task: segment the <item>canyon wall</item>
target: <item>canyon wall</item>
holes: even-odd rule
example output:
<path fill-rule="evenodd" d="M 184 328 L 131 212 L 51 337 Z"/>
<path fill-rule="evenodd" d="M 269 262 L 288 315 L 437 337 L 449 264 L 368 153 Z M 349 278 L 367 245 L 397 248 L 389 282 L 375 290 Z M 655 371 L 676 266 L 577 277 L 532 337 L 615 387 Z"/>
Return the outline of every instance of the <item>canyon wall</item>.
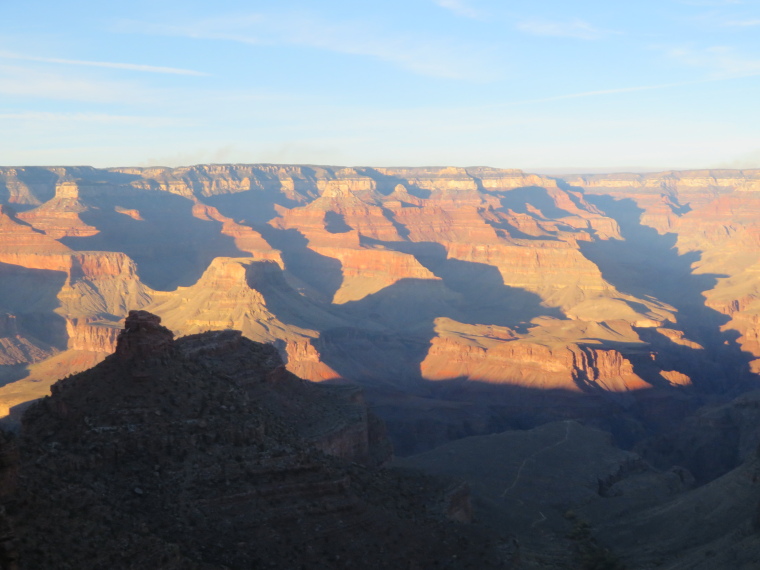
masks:
<path fill-rule="evenodd" d="M 703 305 L 696 310 L 682 310 L 685 319 L 694 318 L 695 314 L 703 321 L 712 321 L 723 333 L 723 342 L 738 343 L 744 353 L 752 359 L 750 366 L 753 372 L 760 371 L 760 351 L 757 344 L 760 304 L 755 302 L 758 296 L 758 272 L 760 236 L 760 170 L 700 170 L 637 175 L 601 175 L 565 177 L 566 183 L 583 190 L 589 200 L 627 217 L 629 238 L 651 257 L 651 266 L 668 263 L 679 268 L 680 276 L 673 275 L 669 290 L 658 291 L 658 298 L 665 300 L 679 297 L 678 286 L 683 287 L 681 302 L 692 306 Z M 691 284 L 699 282 L 699 295 L 690 293 Z M 630 218 L 635 215 L 639 217 L 639 228 L 635 227 Z M 675 251 L 664 250 L 667 244 Z M 661 244 L 655 253 L 657 241 Z"/>
<path fill-rule="evenodd" d="M 760 176 L 757 171 L 711 171 L 554 177 L 493 168 L 390 168 L 259 165 L 206 165 L 180 168 L 141 168 L 37 167 L 0 169 L 0 372 L 0 398 L 8 407 L 44 394 L 56 377 L 75 371 L 78 363 L 98 361 L 114 349 L 114 332 L 130 309 L 150 308 L 177 336 L 231 327 L 278 348 L 289 370 L 311 380 L 341 380 L 412 390 L 428 382 L 458 379 L 536 389 L 561 389 L 577 392 L 629 392 L 647 388 L 725 390 L 744 382 L 760 369 L 760 303 L 758 299 Z"/>

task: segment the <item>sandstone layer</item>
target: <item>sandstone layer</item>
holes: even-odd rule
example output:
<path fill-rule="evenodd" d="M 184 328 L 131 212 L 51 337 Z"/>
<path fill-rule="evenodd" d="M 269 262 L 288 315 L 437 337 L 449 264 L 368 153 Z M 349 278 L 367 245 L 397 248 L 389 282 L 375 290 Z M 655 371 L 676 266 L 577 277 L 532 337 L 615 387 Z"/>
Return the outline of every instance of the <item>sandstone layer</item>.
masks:
<path fill-rule="evenodd" d="M 350 168 L 290 165 L 207 165 L 178 168 L 0 168 L 0 252 L 2 335 L 0 339 L 0 398 L 9 407 L 42 395 L 56 377 L 39 378 L 43 369 L 66 375 L 65 363 L 102 360 L 113 348 L 113 333 L 129 310 L 150 307 L 178 335 L 235 327 L 253 340 L 274 343 L 291 371 L 311 380 L 343 379 L 370 385 L 417 391 L 429 381 L 465 380 L 543 390 L 628 393 L 644 389 L 738 390 L 757 367 L 760 350 L 756 296 L 759 190 L 755 171 L 717 171 L 554 178 L 493 168 Z"/>
<path fill-rule="evenodd" d="M 670 265 L 669 274 L 660 275 L 660 291 L 651 286 L 651 292 L 664 301 L 680 298 L 684 325 L 691 326 L 687 319 L 711 322 L 724 333 L 704 338 L 713 345 L 717 340 L 737 346 L 754 360 L 750 364 L 753 371 L 760 371 L 757 321 L 760 305 L 755 304 L 760 240 L 760 170 L 703 170 L 640 175 L 600 175 L 564 178 L 568 183 L 583 190 L 591 201 L 610 212 L 616 211 L 627 226 L 629 240 L 638 244 L 654 268 L 666 264 Z M 641 284 L 632 282 L 632 289 L 639 289 Z M 636 228 L 632 215 L 640 219 Z M 690 292 L 696 285 L 698 293 Z"/>

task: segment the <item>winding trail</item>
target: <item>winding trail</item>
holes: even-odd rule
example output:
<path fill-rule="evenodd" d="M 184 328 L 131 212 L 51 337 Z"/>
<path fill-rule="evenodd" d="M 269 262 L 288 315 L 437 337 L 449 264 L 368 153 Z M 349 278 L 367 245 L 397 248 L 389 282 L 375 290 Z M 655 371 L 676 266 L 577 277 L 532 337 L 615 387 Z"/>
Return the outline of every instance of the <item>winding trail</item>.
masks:
<path fill-rule="evenodd" d="M 531 528 L 534 528 L 540 524 L 547 520 L 547 518 L 542 511 L 538 511 L 542 518 L 533 522 L 531 525 Z"/>
<path fill-rule="evenodd" d="M 539 454 L 543 452 L 558 446 L 566 442 L 569 436 L 569 428 L 572 420 L 567 420 L 563 423 L 565 424 L 565 432 L 564 437 L 560 440 L 536 451 L 523 460 L 518 469 L 512 484 L 504 490 L 500 496 L 505 497 L 507 493 L 515 487 L 519 480 L 526 463 L 534 458 Z"/>

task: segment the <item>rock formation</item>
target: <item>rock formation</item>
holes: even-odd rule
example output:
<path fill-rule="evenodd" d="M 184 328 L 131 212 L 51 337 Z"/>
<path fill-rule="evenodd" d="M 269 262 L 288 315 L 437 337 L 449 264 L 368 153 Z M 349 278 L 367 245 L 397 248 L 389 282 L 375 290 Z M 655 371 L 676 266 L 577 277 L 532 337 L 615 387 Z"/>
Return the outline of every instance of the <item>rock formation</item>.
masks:
<path fill-rule="evenodd" d="M 760 203 L 760 171 L 708 170 L 639 175 L 600 175 L 564 178 L 568 183 L 582 189 L 589 200 L 604 206 L 608 212 L 618 211 L 618 217 L 632 214 L 640 217 L 640 226 L 636 227 L 627 219 L 629 238 L 648 254 L 656 248 L 660 251 L 649 258 L 653 267 L 666 262 L 678 267 L 684 278 L 680 283 L 688 288 L 699 280 L 703 296 L 683 295 L 679 303 L 706 306 L 727 316 L 724 320 L 704 311 L 697 311 L 699 320 L 711 319 L 723 332 L 736 331 L 739 335 L 723 335 L 722 341 L 734 342 L 756 359 L 760 356 L 755 340 L 757 333 L 755 322 L 760 307 L 753 304 L 756 295 L 757 251 L 760 235 L 757 214 Z M 668 294 L 677 297 L 678 292 L 672 291 L 658 291 L 657 297 L 666 302 Z M 675 247 L 677 254 L 668 256 L 662 247 L 668 244 Z M 695 311 L 680 307 L 686 320 L 693 316 Z M 756 361 L 750 364 L 753 370 L 760 370 L 760 364 Z M 686 327 L 693 323 L 682 321 Z M 626 207 L 631 214 L 623 214 Z M 664 286 L 668 280 L 662 279 Z"/>
<path fill-rule="evenodd" d="M 313 381 L 341 379 L 380 389 L 430 395 L 449 381 L 539 390 L 621 395 L 664 389 L 677 398 L 684 388 L 704 392 L 741 391 L 760 368 L 757 279 L 758 209 L 757 171 L 674 172 L 643 175 L 602 175 L 555 178 L 493 168 L 354 168 L 265 165 L 204 165 L 179 168 L 0 168 L 0 314 L 5 315 L 0 342 L 0 401 L 7 409 L 43 395 L 54 380 L 100 361 L 114 348 L 114 334 L 130 308 L 154 311 L 176 335 L 235 327 L 252 340 L 274 343 L 290 371 Z"/>
<path fill-rule="evenodd" d="M 19 214 L 19 218 L 27 222 L 36 229 L 55 239 L 67 237 L 88 237 L 98 233 L 97 228 L 88 225 L 81 219 L 80 215 L 89 209 L 79 199 L 79 188 L 75 180 L 62 180 L 56 185 L 54 198 L 31 210 Z"/>
<path fill-rule="evenodd" d="M 669 529 L 671 512 L 688 519 L 694 505 L 714 505 L 716 524 L 748 533 L 749 513 L 735 528 L 718 515 L 721 492 L 736 491 L 738 513 L 754 509 L 755 404 L 752 393 L 727 401 L 755 385 L 760 366 L 760 171 L 702 171 L 550 177 L 494 168 L 391 168 L 259 165 L 205 165 L 179 168 L 0 168 L 0 410 L 17 423 L 23 410 L 59 379 L 102 362 L 95 370 L 57 384 L 54 395 L 29 411 L 21 461 L 30 508 L 53 511 L 51 516 L 30 524 L 8 503 L 11 520 L 64 542 L 52 521 L 72 520 L 81 542 L 69 544 L 74 557 L 96 556 L 92 543 L 125 544 L 137 567 L 249 566 L 255 560 L 242 544 L 254 536 L 268 544 L 255 561 L 262 564 L 292 553 L 299 565 L 311 563 L 323 540 L 332 557 L 358 551 L 337 537 L 346 525 L 399 537 L 398 557 L 430 544 L 427 524 L 406 515 L 416 507 L 467 519 L 470 511 L 464 487 L 438 488 L 449 500 L 432 507 L 403 497 L 417 479 L 373 474 L 344 461 L 381 462 L 384 438 L 355 385 L 364 385 L 367 400 L 383 416 L 401 454 L 410 454 L 459 438 L 514 429 L 538 428 L 526 437 L 549 440 L 570 421 L 581 421 L 575 442 L 598 441 L 590 426 L 607 430 L 637 457 L 599 445 L 601 455 L 617 458 L 580 485 L 593 497 L 584 513 L 602 539 L 620 540 L 626 560 L 657 565 L 655 552 L 634 553 L 635 537 L 593 508 L 615 503 L 638 513 L 630 528 Z M 677 532 L 667 560 L 690 567 L 750 557 L 730 536 L 696 548 Z M 534 512 L 526 522 L 532 530 L 557 523 L 558 533 L 589 537 L 581 522 L 546 522 Z M 650 489 L 668 504 L 667 512 L 618 500 Z M 689 482 L 672 467 L 688 468 L 705 490 L 687 500 L 677 484 Z M 16 555 L 6 539 L 15 531 L 0 518 L 0 560 L 10 565 Z M 138 516 L 148 497 L 164 496 L 165 512 Z M 57 566 L 54 550 L 42 547 L 29 564 Z M 103 506 L 100 494 L 109 477 L 118 483 L 107 496 L 126 510 Z M 63 484 L 42 472 L 47 467 L 78 474 Z M 297 537 L 282 530 L 293 518 L 307 521 Z M 203 534 L 219 542 L 203 551 L 192 541 Z M 341 386 L 304 384 L 290 374 L 316 381 L 342 381 Z M 260 519 L 249 519 L 246 505 L 265 505 Z M 253 497 L 241 489 L 252 480 L 261 491 Z M 88 512 L 99 524 L 81 522 L 76 512 Z M 543 464 L 529 462 L 538 482 Z M 373 557 L 377 543 L 359 542 Z M 239 364 L 252 358 L 262 364 L 247 368 Z M 124 528 L 105 538 L 106 528 Z M 213 494 L 200 493 L 212 481 Z"/>
<path fill-rule="evenodd" d="M 753 393 L 721 406 L 709 406 L 683 424 L 674 436 L 649 442 L 653 447 L 641 446 L 637 453 L 616 448 L 608 434 L 571 421 L 553 422 L 536 428 L 459 439 L 422 454 L 396 460 L 396 464 L 465 479 L 471 487 L 478 517 L 516 538 L 519 547 L 521 567 L 532 568 L 717 568 L 753 568 L 760 553 L 757 512 L 760 507 L 760 463 L 757 451 L 758 393 Z M 654 467 L 646 459 L 655 459 L 661 468 Z M 682 462 L 686 459 L 693 474 Z M 655 458 L 654 447 L 661 455 Z"/>
<path fill-rule="evenodd" d="M 92 369 L 55 383 L 51 394 L 25 412 L 16 456 L 14 443 L 0 437 L 0 493 L 7 508 L 7 518 L 0 517 L 0 560 L 4 568 L 52 568 L 236 568 L 269 567 L 383 568 L 408 566 L 503 567 L 503 558 L 489 530 L 448 520 L 470 520 L 468 494 L 460 483 L 376 467 L 389 459 L 390 449 L 379 420 L 372 418 L 355 387 L 306 383 L 286 371 L 275 348 L 248 340 L 236 331 L 210 332 L 174 340 L 157 316 L 144 311 L 130 311 L 114 354 Z"/>

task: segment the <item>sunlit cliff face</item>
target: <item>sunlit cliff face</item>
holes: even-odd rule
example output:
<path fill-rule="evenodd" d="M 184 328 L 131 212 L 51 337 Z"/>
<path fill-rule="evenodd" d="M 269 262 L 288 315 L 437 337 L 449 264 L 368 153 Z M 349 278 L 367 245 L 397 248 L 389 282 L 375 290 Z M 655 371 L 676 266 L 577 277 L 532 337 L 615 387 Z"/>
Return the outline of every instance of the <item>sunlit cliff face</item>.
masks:
<path fill-rule="evenodd" d="M 4 315 L 0 329 L 0 397 L 6 408 L 41 395 L 59 377 L 101 359 L 113 349 L 115 327 L 130 309 L 147 308 L 178 335 L 218 329 L 237 328 L 251 339 L 274 343 L 293 372 L 312 380 L 343 379 L 406 389 L 425 381 L 459 379 L 532 388 L 555 388 L 579 392 L 613 392 L 692 385 L 706 389 L 725 389 L 759 367 L 758 246 L 760 242 L 760 174 L 755 171 L 710 171 L 555 178 L 488 168 L 350 168 L 262 165 L 212 165 L 173 169 L 16 168 L 0 170 L 0 312 Z"/>

